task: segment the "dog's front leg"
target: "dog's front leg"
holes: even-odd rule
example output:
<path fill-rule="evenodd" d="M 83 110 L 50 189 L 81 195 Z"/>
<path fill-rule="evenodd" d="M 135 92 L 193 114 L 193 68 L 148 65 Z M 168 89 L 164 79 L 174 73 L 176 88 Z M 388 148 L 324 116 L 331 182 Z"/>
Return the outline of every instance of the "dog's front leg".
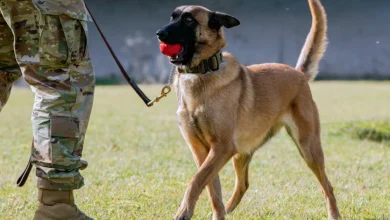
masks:
<path fill-rule="evenodd" d="M 222 168 L 229 160 L 235 153 L 235 149 L 233 143 L 232 142 L 225 144 L 215 144 L 212 146 L 206 159 L 196 174 L 192 179 L 189 184 L 187 188 L 183 199 L 180 207 L 178 210 L 174 219 L 177 220 L 184 220 L 191 219 L 193 214 L 196 202 L 205 186 L 212 180 L 216 177 L 218 173 Z M 224 216 L 215 216 L 221 219 L 224 219 Z"/>
<path fill-rule="evenodd" d="M 206 186 L 209 196 L 213 209 L 213 220 L 222 220 L 226 219 L 224 217 L 226 213 L 225 207 L 223 203 L 222 196 L 222 192 L 221 185 L 219 177 L 218 173 L 213 180 Z"/>
<path fill-rule="evenodd" d="M 213 220 L 218 220 L 223 219 L 223 217 L 226 213 L 224 203 L 223 205 L 222 194 L 221 185 L 218 174 L 207 184 L 206 188 L 208 192 L 210 201 L 213 209 Z M 193 136 L 189 137 L 191 150 L 198 169 L 200 169 L 202 164 L 203 164 L 207 157 L 209 152 L 209 149 L 196 139 L 194 139 L 191 137 Z"/>

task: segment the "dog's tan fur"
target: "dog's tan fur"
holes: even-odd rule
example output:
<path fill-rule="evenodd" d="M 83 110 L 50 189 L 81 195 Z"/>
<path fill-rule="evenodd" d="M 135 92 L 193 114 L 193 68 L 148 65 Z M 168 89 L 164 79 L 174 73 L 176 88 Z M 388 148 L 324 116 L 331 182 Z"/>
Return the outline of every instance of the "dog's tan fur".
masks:
<path fill-rule="evenodd" d="M 219 70 L 205 74 L 187 74 L 180 69 L 174 81 L 179 106 L 177 112 L 178 119 L 181 131 L 192 151 L 198 170 L 189 184 L 175 219 L 188 219 L 192 217 L 196 202 L 204 187 L 207 188 L 214 212 L 213 219 L 225 219 L 225 214 L 231 212 L 238 205 L 249 186 L 248 175 L 248 166 L 254 152 L 276 134 L 281 128 L 285 127 L 297 146 L 301 155 L 320 182 L 326 199 L 329 219 L 336 219 L 340 217 L 332 187 L 325 172 L 324 158 L 320 138 L 320 125 L 318 112 L 308 82 L 315 77 L 318 71 L 318 64 L 324 53 L 326 45 L 326 31 L 327 27 L 325 12 L 319 0 L 308 0 L 313 18 L 313 25 L 303 48 L 296 68 L 281 64 L 265 64 L 246 66 L 240 65 L 236 59 L 229 53 L 223 53 L 223 61 Z M 190 13 L 198 22 L 196 52 L 190 65 L 195 66 L 223 48 L 226 44 L 222 28 L 218 31 L 208 28 L 209 9 L 198 6 L 187 6 L 182 9 Z M 224 207 L 222 200 L 221 189 L 218 173 L 221 169 L 233 157 L 236 179 L 234 194 Z"/>

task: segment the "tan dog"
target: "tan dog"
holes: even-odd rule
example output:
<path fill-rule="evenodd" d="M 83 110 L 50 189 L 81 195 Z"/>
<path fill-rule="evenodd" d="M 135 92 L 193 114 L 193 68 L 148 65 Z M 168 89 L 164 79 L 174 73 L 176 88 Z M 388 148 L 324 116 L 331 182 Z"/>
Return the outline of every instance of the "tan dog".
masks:
<path fill-rule="evenodd" d="M 226 46 L 222 26 L 229 28 L 240 24 L 236 18 L 219 12 L 213 12 L 201 6 L 182 6 L 175 9 L 169 24 L 157 32 L 160 40 L 169 44 L 179 43 L 183 46 L 180 53 L 171 57 L 171 62 L 179 67 L 174 82 L 177 94 L 178 106 L 177 115 L 181 131 L 191 150 L 198 168 L 196 175 L 190 181 L 175 219 L 190 219 L 193 215 L 195 204 L 206 185 L 213 209 L 213 219 L 225 219 L 225 214 L 233 211 L 241 200 L 249 185 L 248 176 L 248 169 L 253 153 L 277 133 L 284 126 L 298 148 L 301 155 L 320 182 L 326 199 L 329 219 L 339 219 L 340 217 L 332 187 L 325 172 L 324 157 L 321 144 L 319 115 L 308 82 L 317 75 L 319 62 L 325 52 L 327 24 L 325 11 L 319 0 L 309 0 L 313 21 L 311 29 L 298 61 L 296 68 L 281 64 L 261 64 L 246 66 L 240 65 L 230 53 L 220 54 L 220 50 Z M 236 176 L 235 192 L 224 208 L 218 172 L 233 157 Z"/>

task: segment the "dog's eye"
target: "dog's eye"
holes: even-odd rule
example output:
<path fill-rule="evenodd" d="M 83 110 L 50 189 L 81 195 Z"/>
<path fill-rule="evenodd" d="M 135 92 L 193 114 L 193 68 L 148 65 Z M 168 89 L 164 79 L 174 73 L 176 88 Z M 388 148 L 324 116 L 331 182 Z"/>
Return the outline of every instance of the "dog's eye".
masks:
<path fill-rule="evenodd" d="M 185 22 L 189 23 L 193 22 L 193 18 L 190 16 L 186 16 L 185 18 Z"/>

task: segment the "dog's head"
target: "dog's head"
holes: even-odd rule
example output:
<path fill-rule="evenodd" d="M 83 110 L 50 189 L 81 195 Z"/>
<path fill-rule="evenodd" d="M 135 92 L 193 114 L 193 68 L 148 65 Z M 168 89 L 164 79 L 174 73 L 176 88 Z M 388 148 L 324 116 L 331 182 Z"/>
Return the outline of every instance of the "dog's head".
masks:
<path fill-rule="evenodd" d="M 190 67 L 197 66 L 202 61 L 207 59 L 226 46 L 226 43 L 222 27 L 230 28 L 239 25 L 240 23 L 237 19 L 229 15 L 223 13 L 211 11 L 205 7 L 199 6 L 180 6 L 173 11 L 170 22 L 164 27 L 157 31 L 158 39 L 163 42 L 169 44 L 181 44 L 182 48 L 178 55 L 170 58 L 170 62 L 176 65 L 184 65 Z"/>

